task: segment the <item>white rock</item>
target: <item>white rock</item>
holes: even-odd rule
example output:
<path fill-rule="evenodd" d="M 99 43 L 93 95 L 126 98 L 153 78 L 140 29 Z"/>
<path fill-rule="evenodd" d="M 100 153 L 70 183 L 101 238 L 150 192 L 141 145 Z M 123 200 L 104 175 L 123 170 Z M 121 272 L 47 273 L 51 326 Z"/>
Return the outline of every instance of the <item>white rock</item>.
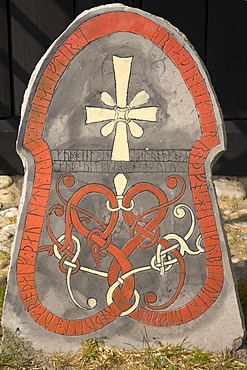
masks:
<path fill-rule="evenodd" d="M 1 189 L 0 192 L 0 203 L 3 204 L 10 204 L 15 201 L 15 194 L 11 191 L 7 189 Z"/>
<path fill-rule="evenodd" d="M 239 181 L 225 178 L 221 178 L 213 181 L 215 186 L 217 196 L 219 197 L 231 199 L 242 200 L 246 198 L 246 191 L 244 185 Z"/>
<path fill-rule="evenodd" d="M 236 219 L 237 220 L 232 220 L 232 224 L 239 227 L 243 228 L 247 228 L 247 222 L 246 220 Z"/>
<path fill-rule="evenodd" d="M 232 212 L 232 210 L 230 209 L 226 209 L 222 211 L 223 214 L 227 216 L 231 214 Z"/>
<path fill-rule="evenodd" d="M 9 265 L 8 261 L 5 259 L 0 259 L 0 269 L 4 269 L 5 267 Z"/>
<path fill-rule="evenodd" d="M 231 218 L 237 219 L 241 217 L 245 216 L 246 219 L 246 214 L 241 210 L 233 210 L 235 211 L 231 212 Z"/>
<path fill-rule="evenodd" d="M 13 207 L 0 211 L 0 215 L 1 215 L 5 217 L 10 218 L 17 217 L 18 215 L 18 208 L 14 207 Z"/>
<path fill-rule="evenodd" d="M 2 269 L 1 268 L 0 275 L 0 281 L 4 280 L 8 275 L 9 266 L 8 268 L 8 266 L 6 267 Z"/>
<path fill-rule="evenodd" d="M 4 242 L 0 244 L 0 253 L 9 253 L 11 249 L 12 244 L 10 243 Z"/>
<path fill-rule="evenodd" d="M 232 257 L 231 259 L 233 264 L 238 264 L 240 262 L 239 258 L 235 257 Z"/>
<path fill-rule="evenodd" d="M 7 232 L 8 233 L 12 236 L 14 236 L 16 231 L 16 224 L 11 224 L 4 226 L 2 229 L 3 232 Z"/>
<path fill-rule="evenodd" d="M 9 240 L 11 236 L 11 234 L 7 232 L 0 231 L 0 243 L 4 242 Z"/>
<path fill-rule="evenodd" d="M 5 217 L 0 215 L 0 228 L 4 227 L 9 224 L 10 220 Z"/>
<path fill-rule="evenodd" d="M 1 177 L 0 175 L 0 189 L 5 189 L 10 186 L 13 182 L 12 178 L 11 177 L 6 175 L 2 175 Z"/>

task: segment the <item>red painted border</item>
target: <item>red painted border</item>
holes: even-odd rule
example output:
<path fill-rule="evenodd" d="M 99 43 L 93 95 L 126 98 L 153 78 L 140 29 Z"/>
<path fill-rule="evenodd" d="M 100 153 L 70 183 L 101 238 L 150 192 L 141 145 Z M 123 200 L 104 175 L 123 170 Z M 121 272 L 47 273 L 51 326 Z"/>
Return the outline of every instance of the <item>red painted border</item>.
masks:
<path fill-rule="evenodd" d="M 24 146 L 33 156 L 35 164 L 34 182 L 17 264 L 17 277 L 20 295 L 29 314 L 36 322 L 52 332 L 67 335 L 79 335 L 91 333 L 101 328 L 114 320 L 121 312 L 114 303 L 100 313 L 87 319 L 65 320 L 55 315 L 45 308 L 39 300 L 35 283 L 35 268 L 41 233 L 43 226 L 50 193 L 52 174 L 52 160 L 48 145 L 42 138 L 43 131 L 52 96 L 58 82 L 66 68 L 77 54 L 81 50 L 90 42 L 107 35 L 124 31 L 134 33 L 152 41 L 169 56 L 180 72 L 194 100 L 201 127 L 202 135 L 192 148 L 189 163 L 189 172 L 192 192 L 197 216 L 200 226 L 206 253 L 207 276 L 206 281 L 197 297 L 180 309 L 163 312 L 155 312 L 141 308 L 136 309 L 130 316 L 146 324 L 160 327 L 179 325 L 195 319 L 204 313 L 217 299 L 222 289 L 224 278 L 221 249 L 220 243 L 205 173 L 205 162 L 211 150 L 220 143 L 217 133 L 216 120 L 212 101 L 204 80 L 195 62 L 189 52 L 165 29 L 149 19 L 134 13 L 119 11 L 100 15 L 85 22 L 72 33 L 60 47 L 48 65 L 40 79 L 31 107 L 24 139 Z"/>

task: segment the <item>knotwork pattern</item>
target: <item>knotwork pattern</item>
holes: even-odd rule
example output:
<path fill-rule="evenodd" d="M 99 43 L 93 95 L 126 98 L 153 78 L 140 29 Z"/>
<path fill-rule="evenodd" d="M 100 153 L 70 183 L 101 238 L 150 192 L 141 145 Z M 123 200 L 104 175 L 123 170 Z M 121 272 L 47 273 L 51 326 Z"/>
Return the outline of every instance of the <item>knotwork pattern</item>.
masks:
<path fill-rule="evenodd" d="M 183 218 L 187 211 L 191 217 L 191 226 L 184 237 L 174 234 L 161 235 L 160 225 L 167 215 L 168 209 L 182 198 L 187 188 L 184 179 L 177 175 L 171 176 L 166 179 L 166 184 L 169 189 L 177 189 L 177 196 L 170 201 L 164 192 L 155 185 L 147 183 L 138 183 L 132 187 L 124 194 L 127 184 L 127 180 L 123 174 L 116 175 L 114 179 L 116 194 L 108 187 L 100 184 L 92 184 L 84 186 L 75 192 L 68 201 L 62 196 L 61 185 L 67 188 L 71 188 L 76 184 L 73 175 L 66 174 L 59 178 L 56 185 L 57 194 L 62 204 L 50 208 L 47 219 L 47 231 L 54 245 L 50 246 L 41 246 L 39 251 L 49 251 L 49 256 L 54 255 L 58 259 L 61 272 L 66 274 L 67 287 L 71 299 L 77 307 L 86 310 L 97 307 L 97 299 L 93 297 L 88 298 L 87 305 L 83 305 L 76 300 L 71 282 L 71 276 L 80 272 L 85 272 L 100 276 L 108 281 L 109 288 L 105 295 L 108 306 L 115 305 L 120 309 L 118 316 L 125 316 L 134 312 L 140 304 L 141 296 L 135 285 L 135 275 L 141 272 L 153 270 L 163 277 L 175 264 L 179 265 L 180 272 L 178 285 L 173 296 L 160 306 L 155 305 L 157 298 L 156 294 L 152 292 L 147 293 L 144 298 L 146 309 L 158 311 L 168 308 L 178 297 L 184 285 L 186 270 L 184 259 L 185 253 L 192 254 L 198 254 L 203 252 L 200 242 L 200 236 L 198 237 L 194 251 L 189 248 L 187 241 L 193 233 L 195 228 L 194 214 L 186 204 L 178 204 L 174 209 L 174 217 Z M 105 199 L 105 205 L 109 214 L 109 222 L 105 223 L 82 206 L 84 199 L 97 193 L 103 195 Z M 113 243 L 113 234 L 118 222 L 120 212 L 123 213 L 124 220 L 129 228 L 129 240 L 121 247 Z M 132 254 L 138 249 L 144 250 L 152 248 L 154 250 L 150 265 L 133 267 L 131 261 Z M 135 214 L 135 199 L 145 192 L 147 198 L 149 193 L 156 198 L 157 205 L 139 214 Z M 95 262 L 95 268 L 85 266 L 80 263 L 79 256 L 82 251 L 82 240 L 85 240 Z M 54 216 L 63 217 L 65 222 L 65 230 L 57 239 L 52 230 L 52 220 Z M 100 270 L 101 260 L 109 256 L 113 257 L 108 271 Z"/>

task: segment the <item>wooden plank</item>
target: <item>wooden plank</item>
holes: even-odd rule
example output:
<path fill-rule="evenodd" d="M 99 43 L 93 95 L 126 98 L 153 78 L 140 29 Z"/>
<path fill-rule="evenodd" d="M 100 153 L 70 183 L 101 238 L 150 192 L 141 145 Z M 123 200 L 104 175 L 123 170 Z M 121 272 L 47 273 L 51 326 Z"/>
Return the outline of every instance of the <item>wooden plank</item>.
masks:
<path fill-rule="evenodd" d="M 98 0 L 75 0 L 75 14 L 77 15 L 83 11 L 87 9 L 89 9 L 96 6 L 114 3 L 116 3 L 116 1 L 112 0 L 104 0 L 106 1 Z M 141 6 L 141 0 L 122 0 L 121 3 L 128 6 L 136 7 L 140 8 Z"/>
<path fill-rule="evenodd" d="M 23 174 L 24 172 L 22 163 L 20 158 L 16 151 L 16 140 L 18 129 L 19 120 L 17 119 L 15 120 L 0 120 L 0 175 L 4 174 L 6 175 Z"/>
<path fill-rule="evenodd" d="M 224 117 L 233 119 L 240 118 L 247 118 L 247 105 L 246 101 L 247 93 L 247 75 L 246 71 L 247 49 L 247 2 L 243 0 L 209 0 L 208 46 L 207 55 L 207 66 L 211 76 L 212 81 L 219 99 L 223 111 Z"/>
<path fill-rule="evenodd" d="M 160 1 L 146 0 L 142 0 L 142 9 L 151 13 L 162 17 L 167 20 L 184 33 L 193 45 L 200 56 L 205 61 L 206 39 L 206 31 L 207 9 L 207 0 L 170 0 Z"/>
<path fill-rule="evenodd" d="M 8 20 L 7 7 L 6 0 L 0 0 L 0 79 L 1 83 L 0 84 L 0 117 L 7 117 L 11 116 L 11 87 L 10 74 L 9 53 L 9 49 L 8 26 Z"/>
<path fill-rule="evenodd" d="M 214 165 L 212 171 L 213 175 L 228 176 L 245 176 L 247 175 L 246 166 L 247 156 L 246 152 L 235 150 L 237 151 L 226 152 Z"/>
<path fill-rule="evenodd" d="M 246 165 L 247 161 L 247 153 L 246 149 L 247 137 L 247 121 L 226 121 L 225 124 L 227 139 L 227 151 L 220 158 L 213 167 L 213 174 L 218 175 L 235 175 L 233 176 L 247 175 L 247 169 Z"/>
<path fill-rule="evenodd" d="M 31 74 L 37 62 L 51 44 L 68 25 L 73 19 L 73 0 L 44 0 L 40 1 L 26 0 L 10 0 L 11 29 L 13 68 L 14 100 L 14 113 L 17 117 L 20 113 L 20 107 L 23 97 L 24 92 Z"/>

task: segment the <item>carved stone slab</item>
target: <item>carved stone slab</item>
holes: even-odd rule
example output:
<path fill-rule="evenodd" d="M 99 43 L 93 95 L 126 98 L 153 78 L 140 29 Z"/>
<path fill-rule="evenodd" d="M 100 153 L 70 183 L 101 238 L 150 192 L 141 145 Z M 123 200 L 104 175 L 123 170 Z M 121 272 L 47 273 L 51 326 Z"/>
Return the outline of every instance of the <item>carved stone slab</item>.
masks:
<path fill-rule="evenodd" d="M 35 69 L 24 99 L 18 149 L 26 169 L 25 184 L 18 230 L 13 253 L 3 319 L 4 326 L 32 341 L 35 347 L 46 351 L 61 350 L 75 350 L 84 339 L 104 337 L 106 344 L 125 348 L 127 343 L 139 348 L 145 335 L 150 342 L 158 340 L 164 343 L 181 343 L 211 350 L 219 350 L 240 345 L 244 330 L 233 281 L 226 244 L 211 178 L 211 167 L 214 159 L 225 147 L 220 111 L 206 72 L 196 53 L 184 36 L 166 21 L 138 10 L 119 5 L 111 5 L 96 8 L 81 14 L 50 48 Z"/>

